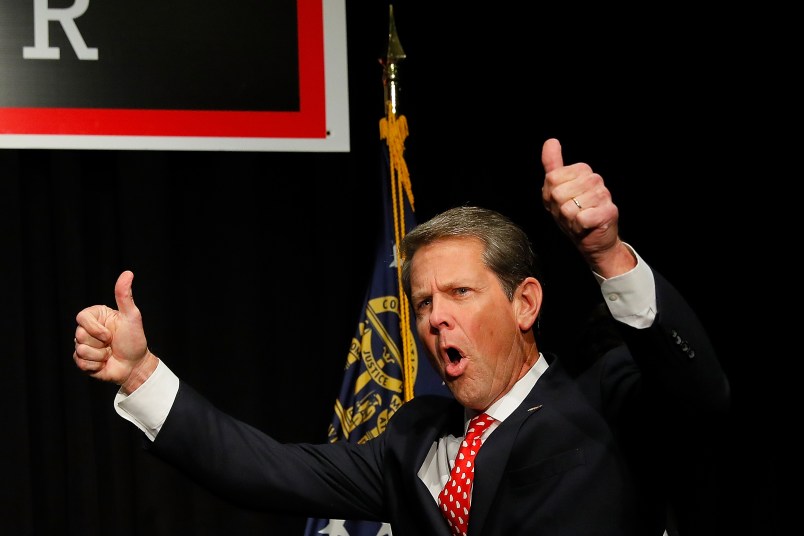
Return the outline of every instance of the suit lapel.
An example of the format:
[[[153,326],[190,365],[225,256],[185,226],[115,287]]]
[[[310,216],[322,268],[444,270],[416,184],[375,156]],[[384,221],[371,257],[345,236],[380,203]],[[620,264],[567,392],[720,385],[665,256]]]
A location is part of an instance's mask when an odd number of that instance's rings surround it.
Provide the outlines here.
[[[521,427],[529,418],[538,418],[539,410],[543,407],[543,403],[536,395],[537,387],[535,386],[523,402],[492,434],[484,443],[477,455],[470,516],[469,533],[474,535],[481,534],[490,509],[493,502],[512,449]]]

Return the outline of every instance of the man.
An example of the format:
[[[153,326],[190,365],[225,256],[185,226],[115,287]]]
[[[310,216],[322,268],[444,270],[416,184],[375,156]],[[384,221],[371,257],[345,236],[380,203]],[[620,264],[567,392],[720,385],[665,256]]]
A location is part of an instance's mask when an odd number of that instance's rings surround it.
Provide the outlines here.
[[[619,238],[618,211],[602,178],[584,163],[564,166],[559,142],[553,138],[544,143],[542,203],[576,246],[600,284],[605,301],[624,342],[573,367],[539,350],[533,328],[541,310],[543,293],[536,258],[524,232],[501,214],[476,207],[453,208],[414,228],[401,243],[403,285],[415,314],[417,331],[431,362],[455,397],[419,396],[399,408],[380,437],[363,444],[281,444],[254,428],[222,413],[177,377],[148,348],[139,310],[132,299],[132,272],[123,272],[115,285],[116,310],[97,304],[78,313],[74,357],[77,366],[97,379],[120,384],[115,408],[145,433],[148,449],[214,492],[244,507],[316,517],[388,521],[395,535],[448,535],[453,524],[441,499],[470,418],[485,413],[491,422],[481,437],[474,476],[464,504],[470,535],[662,535],[668,524],[665,512],[676,503],[674,469],[695,451],[694,433],[727,413],[730,388],[706,333],[679,293]]]

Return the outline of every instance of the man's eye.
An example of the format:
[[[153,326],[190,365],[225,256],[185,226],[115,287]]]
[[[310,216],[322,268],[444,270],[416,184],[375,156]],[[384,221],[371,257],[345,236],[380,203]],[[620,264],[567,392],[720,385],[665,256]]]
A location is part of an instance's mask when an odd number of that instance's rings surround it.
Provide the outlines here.
[[[417,304],[416,309],[419,310],[426,308],[430,305],[431,301],[430,299],[423,299],[425,300],[420,300]]]
[[[455,289],[455,293],[459,295],[464,295],[468,293],[469,293],[470,289],[467,287],[460,287]]]

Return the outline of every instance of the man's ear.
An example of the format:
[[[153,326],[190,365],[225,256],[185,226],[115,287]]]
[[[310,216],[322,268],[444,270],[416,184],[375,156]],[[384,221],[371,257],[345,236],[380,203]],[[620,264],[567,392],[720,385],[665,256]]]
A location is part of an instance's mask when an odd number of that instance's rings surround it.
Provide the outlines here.
[[[530,330],[533,326],[537,319],[540,311],[543,297],[543,293],[541,285],[537,279],[533,277],[528,277],[518,286],[513,299],[518,303],[517,312],[516,312],[520,330],[525,331]]]

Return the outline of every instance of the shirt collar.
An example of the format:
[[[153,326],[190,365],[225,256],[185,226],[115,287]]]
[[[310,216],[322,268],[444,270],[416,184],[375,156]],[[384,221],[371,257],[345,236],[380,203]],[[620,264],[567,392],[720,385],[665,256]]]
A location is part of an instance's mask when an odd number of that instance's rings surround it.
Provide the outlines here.
[[[540,352],[539,358],[521,379],[518,380],[511,390],[490,406],[485,412],[491,416],[497,421],[502,422],[514,412],[516,408],[520,406],[530,392],[541,375],[547,370],[548,366],[547,360]],[[479,413],[475,411],[465,411],[465,424],[468,424],[469,419]]]

